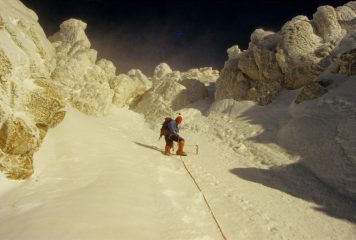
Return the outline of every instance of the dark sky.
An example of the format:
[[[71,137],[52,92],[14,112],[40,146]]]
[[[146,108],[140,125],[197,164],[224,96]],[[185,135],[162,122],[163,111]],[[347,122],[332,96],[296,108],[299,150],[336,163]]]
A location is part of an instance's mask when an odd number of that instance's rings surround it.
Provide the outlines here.
[[[117,73],[126,72],[132,68],[140,68],[146,75],[151,76],[155,66],[162,62],[167,62],[173,69],[182,71],[197,67],[211,66],[220,71],[227,57],[226,49],[233,45],[238,44],[241,49],[247,49],[251,33],[257,28],[263,28],[267,30],[278,31],[284,23],[297,15],[305,15],[311,18],[318,6],[325,5],[340,6],[349,1],[311,0],[297,0],[289,1],[271,0],[261,1],[253,0],[241,2],[229,0],[160,0],[156,1],[120,0],[116,1],[94,0],[21,0],[25,5],[32,9],[38,14],[40,23],[48,36],[58,31],[60,23],[69,18],[81,19],[89,25],[86,31],[94,49],[98,50],[100,57],[104,57],[114,62],[118,69]]]

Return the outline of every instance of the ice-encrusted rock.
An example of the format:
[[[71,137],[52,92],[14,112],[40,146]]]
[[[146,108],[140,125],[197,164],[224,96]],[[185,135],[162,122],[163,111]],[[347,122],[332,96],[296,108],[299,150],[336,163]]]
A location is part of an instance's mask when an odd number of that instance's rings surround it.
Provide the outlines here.
[[[180,80],[189,79],[195,79],[207,85],[216,82],[216,81],[220,74],[218,70],[212,69],[212,67],[194,68],[188,70],[188,71],[184,72],[176,71],[172,71],[171,67],[166,63],[162,63],[155,67],[153,78],[153,85],[158,84],[165,80],[169,80],[174,79],[178,81]],[[165,77],[167,75],[170,77]]]
[[[336,60],[332,68],[332,72],[342,74],[348,76],[356,75],[356,48],[344,53],[338,58]]]
[[[355,2],[350,2],[336,9],[330,6],[325,6],[319,7],[311,20],[304,16],[298,16],[285,23],[280,31],[276,33],[259,29],[255,30],[251,36],[251,40],[248,49],[239,53],[236,46],[228,49],[229,58],[225,64],[220,77],[217,81],[217,89],[215,94],[216,100],[224,98],[231,97],[237,100],[252,100],[264,105],[272,101],[278,94],[282,88],[289,89],[297,89],[310,83],[332,64],[336,54],[340,52],[340,44],[343,48],[356,44],[353,37],[356,33],[355,10]]]
[[[241,51],[238,45],[235,45],[233,46],[228,49],[227,50],[228,55],[228,59],[234,59],[238,57],[238,56],[241,52]]]
[[[165,73],[163,78],[155,78],[153,86],[150,90],[146,91],[136,106],[133,106],[133,110],[144,114],[148,121],[153,122],[158,119],[161,120],[163,116],[168,116],[174,114],[172,113],[198,100],[208,97],[208,90],[206,85],[211,82],[215,81],[218,76],[219,72],[208,67],[207,68],[193,69],[186,72],[173,71]],[[162,65],[161,63],[156,69],[160,69]],[[166,69],[170,68],[167,64],[163,64],[167,67]]]
[[[216,99],[233,98],[238,101],[245,100],[250,100],[255,101],[263,105],[270,103],[273,99],[279,92],[281,88],[279,82],[273,80],[267,81],[260,81],[252,79],[239,69],[239,58],[234,58],[227,61],[226,60],[223,70],[222,70],[219,78],[216,82],[216,88],[215,97]],[[254,63],[248,68],[251,70]]]
[[[278,47],[276,56],[278,64],[284,76],[282,83],[283,87],[290,89],[296,89],[301,87],[312,81],[317,76],[321,73],[323,69],[319,64],[320,61],[330,53],[327,52],[318,54],[316,51],[320,48],[323,48],[320,43],[322,39],[314,33],[314,29],[313,26],[307,18],[303,16],[299,16],[294,18],[283,26],[280,35],[281,39]]]
[[[341,193],[356,200],[356,154],[355,149],[356,139],[352,133],[356,131],[356,97],[355,93],[356,85],[355,77],[356,71],[355,59],[356,39],[356,2],[351,2],[335,9],[329,6],[320,7],[311,21],[303,16],[297,16],[285,24],[279,32],[275,33],[261,30],[257,30],[252,34],[249,48],[233,57],[229,57],[216,84],[217,88],[215,95],[216,99],[212,108],[218,108],[232,100],[253,100],[263,105],[273,100],[282,88],[291,89],[302,88],[295,100],[289,107],[290,116],[283,120],[277,138],[277,143],[295,156],[299,156],[303,165],[310,170],[320,179]],[[233,111],[227,108],[227,112]]]
[[[0,169],[5,172],[8,177],[16,179],[21,179],[29,177],[33,172],[33,155],[38,149],[49,127],[55,127],[65,116],[64,105],[61,98],[49,87],[50,75],[55,67],[55,63],[54,59],[55,51],[51,44],[47,39],[42,29],[38,23],[38,17],[34,12],[24,6],[20,1],[14,0],[1,0],[0,5],[0,106]]]
[[[162,116],[169,116],[178,107],[188,103],[187,99],[184,98],[181,93],[182,93],[187,89],[175,80],[169,80],[169,73],[163,81],[156,85],[150,90],[146,92],[143,96],[141,100],[133,109],[136,111],[144,114],[147,120],[153,121],[156,118],[162,118]]]
[[[161,79],[167,74],[172,72],[172,70],[168,64],[166,63],[162,63],[158,65],[155,68],[153,78],[156,79]]]
[[[215,99],[231,98],[235,98],[237,100],[242,100],[247,99],[246,95],[249,87],[248,79],[243,75],[242,71],[238,67],[238,59],[230,59],[226,61],[219,77],[216,82],[216,86]]]
[[[351,7],[352,3],[351,1],[350,3],[348,3],[343,6],[338,7],[334,10],[336,10],[337,17],[337,21],[338,19],[340,25],[344,24],[345,22],[352,21],[356,16],[356,11]]]
[[[132,70],[128,71],[127,75],[133,79],[138,81],[142,83],[147,91],[149,89],[152,87],[152,83],[148,78],[147,76],[143,74],[141,70],[137,69],[130,69]]]
[[[186,72],[182,72],[181,75],[182,80],[190,79],[194,79],[199,81],[205,84],[206,85],[208,85],[212,83],[215,83],[218,78],[220,74],[218,70],[212,69],[212,67],[205,67],[203,68],[198,68],[200,69],[194,68],[196,69],[190,69]]]
[[[93,115],[107,114],[114,102],[119,106],[126,107],[146,91],[153,84],[138,70],[132,70],[126,75],[128,81],[115,82],[120,76],[116,76],[116,68],[111,61],[104,59],[97,60],[97,52],[90,48],[90,42],[85,33],[86,24],[80,20],[71,19],[61,23],[60,31],[51,37],[52,43],[48,40],[38,22],[38,18],[34,12],[28,9],[19,1],[1,0],[0,5],[0,107],[0,169],[12,178],[25,178],[33,174],[33,156],[40,146],[49,128],[57,126],[64,118],[66,113],[64,108],[67,103],[88,114]]]
[[[109,113],[112,106],[115,105],[119,107],[127,107],[137,101],[144,92],[152,86],[152,82],[139,70],[134,69],[125,74],[116,75],[116,68],[111,61],[104,59],[97,60],[97,52],[90,48],[91,44],[85,33],[86,23],[75,19],[70,19],[60,24],[60,31],[49,38],[56,50],[56,55],[57,65],[52,75],[53,81],[52,86],[60,96],[68,101],[75,107],[86,114],[95,115],[105,115]]]
[[[315,28],[316,32],[325,42],[329,42],[333,41],[336,42],[345,35],[345,30],[341,28],[341,27],[338,21],[339,16],[338,16],[337,12],[333,7],[329,6],[320,6],[322,7],[318,7],[317,11],[313,16],[313,18],[312,23]]]
[[[104,59],[97,61],[97,52],[90,48],[90,42],[85,33],[86,23],[75,19],[70,19],[60,24],[60,31],[53,35],[50,39],[56,50],[56,55],[57,65],[52,74],[54,83],[54,87],[59,95],[68,101],[79,110],[87,114],[94,115],[103,115],[108,114],[112,104],[112,100],[115,92],[109,87],[109,81],[115,77],[115,66],[109,61]]]
[[[114,78],[109,81],[110,86],[115,92],[113,99],[113,104],[119,107],[123,107],[132,106],[136,105],[138,101],[144,93],[146,91],[151,88],[152,84],[144,74],[140,70],[134,69],[129,71],[127,75],[125,74],[121,74]]]
[[[327,93],[327,89],[317,82],[313,82],[308,84],[304,87],[303,88],[300,93],[297,97],[295,101],[296,104],[302,103],[303,102],[309,100],[315,99]]]

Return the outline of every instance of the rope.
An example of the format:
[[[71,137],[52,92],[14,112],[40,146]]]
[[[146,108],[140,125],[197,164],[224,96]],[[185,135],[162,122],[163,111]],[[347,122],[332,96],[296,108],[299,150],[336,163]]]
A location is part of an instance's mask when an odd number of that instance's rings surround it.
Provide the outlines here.
[[[227,239],[222,230],[220,225],[217,220],[208,202],[205,196],[195,179],[187,167],[185,163],[182,158],[182,156],[180,156],[180,159],[184,166],[186,170],[195,184],[197,188],[200,192],[201,193],[206,204],[209,210],[211,215],[215,222],[218,228],[220,233],[222,236],[224,240],[228,240]]]

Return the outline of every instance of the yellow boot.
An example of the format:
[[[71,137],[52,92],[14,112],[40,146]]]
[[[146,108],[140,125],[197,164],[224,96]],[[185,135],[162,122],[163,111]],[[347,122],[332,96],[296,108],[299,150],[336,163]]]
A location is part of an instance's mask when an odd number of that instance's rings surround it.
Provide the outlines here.
[[[183,151],[183,150],[185,142],[183,141],[179,141],[178,144],[178,150],[176,152],[177,155],[186,156],[188,155]]]
[[[164,154],[166,155],[170,155],[171,153],[170,152],[170,148],[171,150],[170,146],[165,146],[165,149]]]

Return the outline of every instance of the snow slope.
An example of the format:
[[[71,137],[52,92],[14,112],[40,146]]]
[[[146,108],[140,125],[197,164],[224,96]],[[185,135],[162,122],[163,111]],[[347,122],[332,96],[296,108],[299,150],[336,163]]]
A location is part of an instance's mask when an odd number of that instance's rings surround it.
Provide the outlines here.
[[[50,130],[42,147],[35,156],[36,172],[30,180],[17,183],[1,178],[0,197],[0,239],[11,240],[33,239],[44,240],[113,239],[214,240],[223,238],[203,198],[204,194],[223,232],[227,239],[327,239],[350,240],[356,235],[353,214],[356,209],[355,204],[331,191],[299,165],[276,145],[263,145],[248,139],[262,131],[261,126],[252,124],[246,119],[238,118],[233,122],[223,114],[210,113],[210,118],[203,116],[197,108],[183,109],[185,120],[181,131],[187,142],[188,157],[183,160],[202,191],[200,193],[178,156],[163,156],[157,149],[165,144],[157,141],[158,133],[149,129],[142,116],[125,109],[114,109],[110,116],[93,118],[70,108],[64,120],[57,128]],[[235,107],[235,113],[254,108],[254,104],[245,102]],[[229,131],[241,140],[228,143],[224,140]],[[195,155],[195,146],[199,143],[199,154]],[[203,101],[199,107],[206,107]]]
[[[147,128],[141,116],[127,110],[117,110],[112,116],[105,118],[88,117],[74,110],[70,110],[63,123],[49,133],[43,146],[36,156],[36,174],[28,181],[16,183],[2,179],[1,183],[0,232],[0,239],[27,239],[63,239],[173,239],[177,236],[182,239],[221,239],[201,196],[177,158],[164,156],[158,151],[142,145],[150,145],[157,142],[157,135]]]

